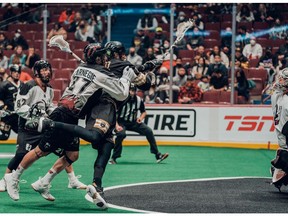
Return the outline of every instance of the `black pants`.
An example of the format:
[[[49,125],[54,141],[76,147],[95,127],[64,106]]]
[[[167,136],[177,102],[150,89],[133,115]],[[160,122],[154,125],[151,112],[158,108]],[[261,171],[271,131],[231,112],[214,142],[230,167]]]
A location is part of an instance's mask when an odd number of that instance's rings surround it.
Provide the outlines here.
[[[116,133],[115,145],[112,157],[114,160],[120,157],[121,157],[122,149],[122,143],[123,141],[126,137],[126,130],[133,131],[145,136],[146,136],[147,139],[150,145],[150,151],[151,153],[156,155],[159,153],[154,135],[152,129],[145,124],[143,123],[132,122],[122,121],[118,121],[118,124],[122,126],[123,128],[123,130],[119,132]]]

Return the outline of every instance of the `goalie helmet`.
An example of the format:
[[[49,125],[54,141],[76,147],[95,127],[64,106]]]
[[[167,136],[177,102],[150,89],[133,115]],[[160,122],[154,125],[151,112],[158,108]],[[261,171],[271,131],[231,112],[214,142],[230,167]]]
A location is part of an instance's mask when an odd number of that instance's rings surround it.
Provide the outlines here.
[[[33,67],[34,76],[37,78],[40,78],[43,83],[49,83],[49,82],[52,77],[52,69],[51,65],[48,61],[44,60],[38,60],[40,61],[36,61]],[[50,70],[50,74],[49,74],[45,76],[41,74],[41,70],[45,68],[48,68]]]
[[[282,91],[284,91],[288,89],[288,68],[285,68],[280,71],[276,81],[275,86],[274,84],[275,89]]]
[[[84,57],[86,62],[90,64],[97,64],[97,57],[100,61],[101,59],[101,63],[103,62],[103,58],[105,51],[101,43],[92,43],[85,46],[83,53],[84,51]]]
[[[105,47],[107,51],[106,50],[106,55],[107,55],[109,59],[114,58],[114,53],[117,53],[119,56],[120,57],[123,55],[125,55],[125,48],[121,42],[117,41],[110,41],[105,44]]]

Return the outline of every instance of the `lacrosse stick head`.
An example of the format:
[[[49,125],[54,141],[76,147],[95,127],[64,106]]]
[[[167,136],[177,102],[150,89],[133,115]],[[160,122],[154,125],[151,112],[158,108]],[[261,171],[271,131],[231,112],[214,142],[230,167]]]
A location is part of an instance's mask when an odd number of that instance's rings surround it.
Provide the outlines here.
[[[194,23],[194,20],[190,19],[188,21],[182,22],[178,24],[176,33],[176,37],[175,44],[183,39],[184,35],[185,35],[186,31],[192,27],[193,27]]]
[[[61,49],[59,50],[70,53],[72,52],[70,49],[69,44],[68,42],[64,40],[63,35],[56,35],[52,37],[49,41],[49,42],[48,46],[51,47],[57,47]]]

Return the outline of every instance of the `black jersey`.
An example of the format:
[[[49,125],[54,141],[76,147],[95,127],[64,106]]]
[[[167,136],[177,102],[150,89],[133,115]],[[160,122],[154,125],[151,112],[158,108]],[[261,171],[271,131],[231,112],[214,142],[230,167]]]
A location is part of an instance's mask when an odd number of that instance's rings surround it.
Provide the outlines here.
[[[6,107],[7,105],[7,109],[11,111],[14,111],[14,106],[18,90],[22,85],[23,84],[20,80],[18,84],[18,85],[12,81],[8,80],[4,80],[6,81],[0,83],[0,101],[1,99]]]

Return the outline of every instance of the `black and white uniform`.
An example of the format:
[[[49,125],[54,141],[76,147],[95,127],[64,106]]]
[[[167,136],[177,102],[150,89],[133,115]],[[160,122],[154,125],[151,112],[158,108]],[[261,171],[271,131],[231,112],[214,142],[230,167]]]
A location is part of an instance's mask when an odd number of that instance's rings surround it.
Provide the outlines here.
[[[283,93],[283,91],[275,90],[272,95],[271,98],[272,109],[274,118],[274,123],[278,140],[278,146],[282,148],[287,149],[288,145],[288,139],[287,135],[283,134],[283,130],[285,127],[287,132],[288,122],[288,95]]]
[[[109,72],[101,65],[90,65],[85,63],[79,65],[72,74],[71,81],[69,85],[64,92],[59,102],[59,106],[53,111],[49,118],[55,121],[74,125],[78,125],[78,118],[84,118],[99,101],[102,94],[102,90],[108,93],[117,100],[125,100],[128,96],[130,82],[123,78],[117,78],[108,76]],[[60,147],[67,151],[79,151],[79,139],[75,133],[71,134],[68,130],[61,129],[50,130],[45,132],[39,146],[42,151],[46,152],[53,151],[53,149]],[[108,73],[104,73],[105,70]]]
[[[116,133],[115,145],[112,157],[115,160],[120,157],[121,157],[122,149],[122,143],[123,141],[126,137],[126,130],[137,132],[138,134],[146,136],[147,139],[150,145],[150,152],[155,155],[156,159],[158,157],[160,153],[158,149],[154,135],[152,129],[142,122],[140,123],[137,122],[137,118],[140,110],[140,113],[144,113],[146,110],[145,111],[145,106],[143,101],[139,96],[135,95],[134,97],[129,96],[124,105],[119,109],[117,113],[118,117],[117,120],[119,125],[124,129]]]
[[[17,148],[15,156],[10,161],[8,165],[8,169],[12,170],[16,169],[23,158],[28,152],[36,147],[39,143],[42,137],[41,133],[30,131],[25,130],[24,126],[27,120],[30,116],[31,107],[37,104],[38,109],[42,110],[44,114],[50,114],[55,108],[52,103],[54,95],[52,87],[49,84],[46,88],[46,92],[44,92],[36,82],[35,80],[30,80],[21,86],[17,95],[15,105],[15,111],[19,116],[19,127],[17,141]]]
[[[23,84],[23,82],[19,81],[18,80],[18,84],[14,83],[11,79],[13,78],[7,78],[9,79],[5,81],[0,83],[0,101],[2,101],[4,105],[3,108],[6,107],[6,110],[11,112],[14,111],[14,105],[16,98],[18,90]],[[18,115],[14,113],[1,118],[0,119],[0,140],[7,140],[9,137],[11,132],[11,128],[15,133],[18,133]]]

